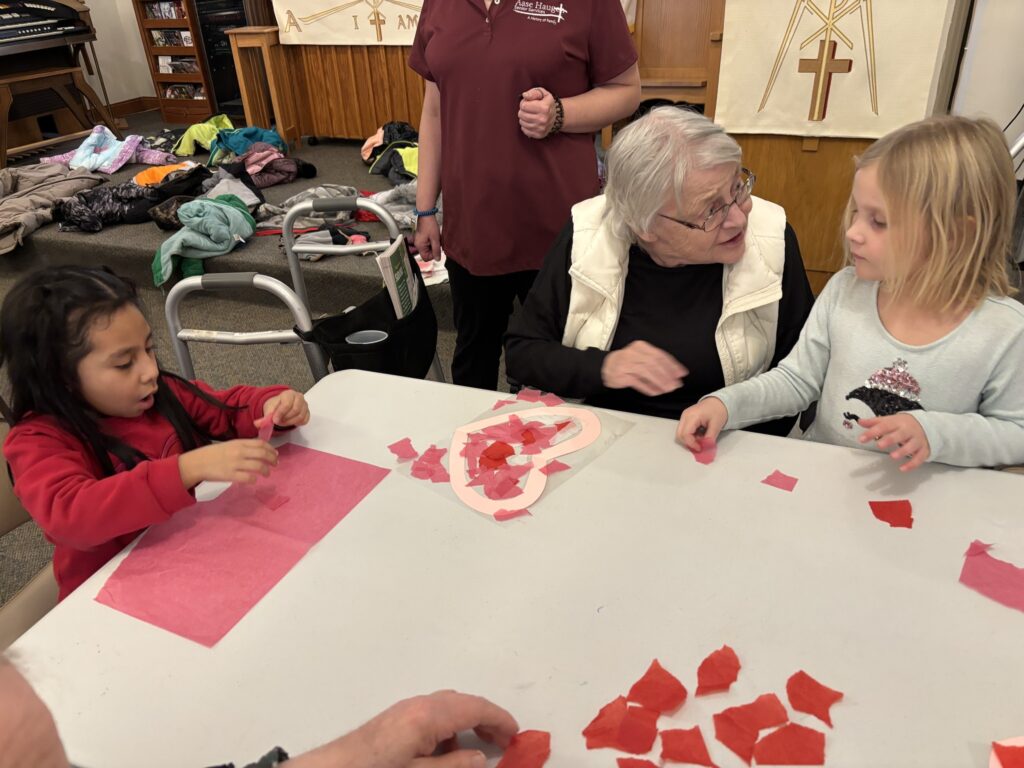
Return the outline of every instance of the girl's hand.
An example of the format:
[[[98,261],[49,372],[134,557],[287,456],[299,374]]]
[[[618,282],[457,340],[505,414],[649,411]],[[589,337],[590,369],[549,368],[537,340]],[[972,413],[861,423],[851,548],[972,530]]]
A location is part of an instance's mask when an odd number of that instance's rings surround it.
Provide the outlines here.
[[[293,390],[287,390],[265,401],[263,408],[263,417],[255,421],[254,425],[258,428],[263,425],[268,414],[273,413],[273,422],[276,427],[302,426],[308,423],[310,417],[308,405],[301,393]]]
[[[204,481],[219,481],[234,482],[246,484],[255,482],[260,475],[265,476],[269,475],[271,468],[277,464],[278,452],[267,442],[257,439],[236,439],[206,446],[181,454],[178,459],[180,475],[184,486],[190,489]]]
[[[435,215],[417,217],[414,242],[420,257],[425,262],[441,259],[440,228]]]
[[[900,471],[908,472],[922,465],[930,457],[930,446],[925,433],[918,420],[909,413],[905,412],[882,417],[861,418],[858,423],[867,430],[858,438],[860,444],[875,441],[878,448],[882,450],[894,449],[888,454],[896,461],[906,461],[900,467]]]
[[[702,436],[711,441],[716,442],[719,434],[728,420],[728,412],[723,402],[716,397],[708,397],[683,411],[677,429],[676,437],[677,441],[693,452],[700,452],[701,446],[698,437]]]

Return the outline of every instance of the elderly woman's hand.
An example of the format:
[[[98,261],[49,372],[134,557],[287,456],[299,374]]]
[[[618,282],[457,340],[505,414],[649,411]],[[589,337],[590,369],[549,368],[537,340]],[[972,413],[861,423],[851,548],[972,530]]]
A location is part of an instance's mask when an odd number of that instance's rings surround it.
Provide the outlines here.
[[[548,135],[554,123],[556,117],[555,100],[552,94],[544,88],[535,87],[523,93],[519,106],[518,117],[522,132],[528,137],[536,139],[543,139]]]
[[[683,378],[688,374],[688,370],[670,354],[646,342],[638,340],[608,354],[602,364],[601,375],[604,386],[613,389],[632,388],[648,396],[657,396],[671,392],[683,386]]]
[[[699,439],[700,435],[714,443],[728,420],[728,412],[723,402],[716,397],[708,397],[683,411],[677,429],[676,437],[677,441],[693,452],[700,452],[701,446]]]

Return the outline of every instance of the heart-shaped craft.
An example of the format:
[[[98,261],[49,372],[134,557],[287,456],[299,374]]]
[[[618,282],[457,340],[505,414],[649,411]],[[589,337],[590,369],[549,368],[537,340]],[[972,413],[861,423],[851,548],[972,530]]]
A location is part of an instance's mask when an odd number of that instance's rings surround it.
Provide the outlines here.
[[[499,512],[525,509],[540,498],[546,485],[548,475],[542,470],[558,457],[585,448],[596,440],[601,432],[601,422],[595,413],[582,408],[562,405],[523,410],[487,418],[458,428],[453,434],[449,455],[450,484],[459,499],[472,509],[492,517]]]

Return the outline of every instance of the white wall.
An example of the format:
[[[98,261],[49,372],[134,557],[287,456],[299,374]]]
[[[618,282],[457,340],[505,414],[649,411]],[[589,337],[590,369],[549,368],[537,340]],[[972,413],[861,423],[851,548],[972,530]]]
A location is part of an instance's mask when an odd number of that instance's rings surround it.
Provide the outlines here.
[[[1024,131],[1024,111],[1010,122],[1024,101],[1024,60],[1021,38],[1024,33],[1024,3],[1019,0],[977,0],[975,6],[966,48],[953,101],[953,112],[970,116],[984,115],[993,119],[1001,128],[1010,123],[1006,131],[1008,144],[1014,142]],[[1019,179],[1024,173],[1023,168],[1018,174]],[[1018,164],[1024,156],[1017,156]]]
[[[151,97],[155,94],[141,37],[132,3],[128,0],[89,0],[88,5],[97,36],[95,46],[111,104],[140,97]],[[94,77],[90,79],[91,84],[102,97],[98,79]]]

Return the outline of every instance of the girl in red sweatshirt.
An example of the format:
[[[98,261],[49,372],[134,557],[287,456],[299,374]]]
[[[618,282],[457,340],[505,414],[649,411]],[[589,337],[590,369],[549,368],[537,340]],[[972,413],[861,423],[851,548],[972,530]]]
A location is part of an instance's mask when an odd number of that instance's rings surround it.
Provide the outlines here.
[[[302,394],[284,387],[234,387],[220,392],[161,370],[155,358],[152,330],[142,314],[135,287],[104,268],[70,267],[45,268],[19,281],[7,295],[0,310],[0,364],[6,364],[12,388],[13,425],[4,447],[17,496],[55,547],[54,569],[62,600],[145,529],[195,502],[191,491],[201,481],[253,482],[277,463],[277,450],[255,436],[268,413],[279,428],[308,423],[309,411]]]

